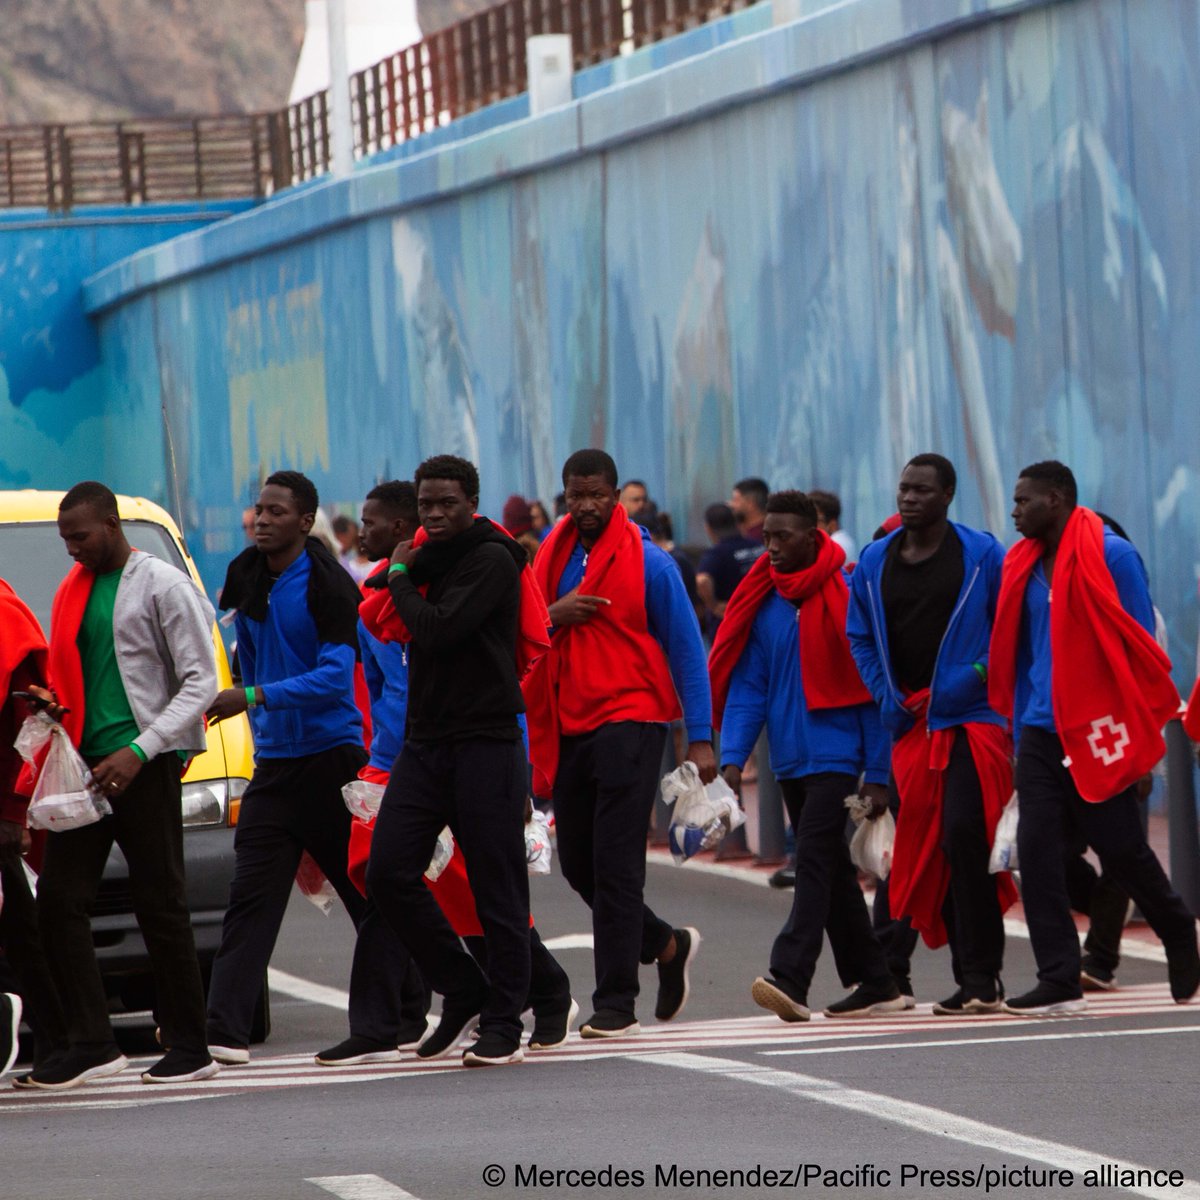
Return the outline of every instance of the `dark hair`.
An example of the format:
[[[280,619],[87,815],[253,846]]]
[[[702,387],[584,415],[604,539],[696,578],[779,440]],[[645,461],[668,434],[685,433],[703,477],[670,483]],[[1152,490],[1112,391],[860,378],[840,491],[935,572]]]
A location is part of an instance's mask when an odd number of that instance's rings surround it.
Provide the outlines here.
[[[842,508],[839,497],[834,493],[822,490],[811,490],[806,494],[815,506],[821,518],[828,522],[840,519]]]
[[[644,491],[648,491],[646,484],[641,479],[626,479],[622,485],[622,490],[626,487],[634,486],[641,487]]]
[[[818,521],[818,508],[810,495],[798,490],[784,490],[770,495],[766,503],[765,511],[769,513],[796,515],[808,526],[815,526]]]
[[[940,485],[945,491],[955,492],[957,484],[956,470],[950,460],[943,456],[935,453],[923,453],[915,456],[906,463],[906,467],[933,467],[937,475]]]
[[[427,459],[420,464],[415,472],[414,481],[418,487],[424,481],[433,479],[459,482],[467,499],[473,501],[479,501],[480,485],[478,471],[474,465],[461,457],[450,455],[438,455]]]
[[[616,488],[618,483],[618,475],[615,462],[605,451],[598,449],[581,449],[569,456],[562,469],[562,481],[565,488],[570,477],[579,477],[602,476],[611,487]]]
[[[59,513],[85,504],[89,505],[98,516],[105,518],[112,516],[119,516],[116,498],[112,490],[102,483],[95,481],[83,481],[73,486],[63,497],[59,505]]]
[[[357,524],[353,518],[343,514],[339,514],[333,518],[331,524],[334,532],[338,534],[350,532],[357,528]]]
[[[285,470],[274,473],[267,477],[263,486],[271,485],[285,488],[291,491],[302,515],[315,514],[319,506],[319,498],[317,488],[309,478],[300,472]]]
[[[669,513],[661,510],[655,516],[654,524],[651,528],[652,535],[666,541],[674,541],[673,523]]]
[[[1069,467],[1056,460],[1046,460],[1028,466],[1021,470],[1019,477],[1032,479],[1047,490],[1052,489],[1059,490],[1070,507],[1075,507],[1077,503],[1077,486],[1075,478]]]
[[[415,523],[418,518],[416,498],[416,487],[412,482],[404,480],[393,480],[378,484],[368,492],[366,499],[375,501],[393,516]]]
[[[706,508],[704,515],[705,524],[715,533],[726,534],[736,531],[737,526],[734,514],[730,506],[724,503],[714,503]]]
[[[1096,509],[1096,516],[1100,518],[1103,524],[1109,528],[1114,533],[1123,539],[1132,543],[1132,540],[1124,528],[1112,517]]]
[[[749,500],[760,510],[764,510],[769,494],[769,487],[764,479],[757,477],[747,477],[734,484],[733,490],[738,492],[745,498]]]

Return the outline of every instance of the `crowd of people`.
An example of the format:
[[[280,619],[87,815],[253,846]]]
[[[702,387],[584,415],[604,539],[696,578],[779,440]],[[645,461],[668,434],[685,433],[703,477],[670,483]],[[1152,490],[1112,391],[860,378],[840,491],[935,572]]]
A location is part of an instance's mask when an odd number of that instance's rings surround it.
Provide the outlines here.
[[[1084,986],[1111,986],[1112,950],[1131,899],[1163,942],[1172,997],[1186,1003],[1200,987],[1195,918],[1171,886],[1145,835],[1138,805],[1180,699],[1158,642],[1145,567],[1132,544],[1079,502],[1073,473],[1058,461],[1027,466],[1014,484],[1015,546],[950,519],[958,478],[942,455],[918,454],[902,469],[894,512],[858,556],[833,493],[779,490],[748,477],[704,513],[710,545],[693,568],[641,480],[623,481],[607,452],[584,448],[565,460],[558,516],[515,494],[496,523],[480,514],[476,466],[449,454],[426,459],[410,481],[381,482],[363,499],[360,524],[339,517],[319,539],[319,494],[308,477],[286,469],[268,476],[244,523],[250,544],[229,564],[219,603],[234,615],[240,682],[218,692],[208,600],[184,573],[128,545],[113,492],[98,482],[79,483],[62,498],[57,526],[73,565],[55,597],[50,643],[17,595],[0,583],[3,718],[0,722],[0,942],[22,985],[2,1001],[10,1067],[22,1007],[34,1035],[33,1067],[12,1079],[16,1088],[64,1090],[123,1071],[92,943],[89,914],[111,844],[121,846],[156,985],[161,1059],[142,1074],[147,1084],[195,1081],[249,1060],[254,1007],[303,853],[310,855],[356,925],[346,1038],[316,1056],[323,1066],[460,1053],[465,1067],[510,1064],[565,1041],[580,1011],[566,973],[540,939],[531,912],[524,831],[534,803],[552,805],[561,873],[591,912],[596,985],[579,1036],[600,1040],[637,1035],[641,966],[656,967],[655,1020],[672,1021],[685,1007],[700,931],[645,904],[646,841],[669,729],[706,785],[720,773],[736,794],[763,728],[795,838],[794,903],[749,997],[788,1023],[810,1020],[812,977],[826,935],[845,994],[824,1004],[828,1019],[864,1018],[914,1007],[910,962],[918,940],[948,948],[953,988],[933,1013],[1059,1015],[1085,1009]],[[256,767],[241,802],[228,909],[205,998],[184,896],[180,775],[211,724],[248,713]],[[20,864],[31,775],[8,747],[27,712],[40,708],[63,725],[113,812],[91,826],[49,834],[35,903]],[[1012,876],[988,871],[997,823],[1016,789],[1022,897],[1038,974],[1029,989],[1005,995],[1003,914],[1018,896]],[[846,797],[896,821],[892,871],[869,910],[846,844]],[[1071,909],[1084,848],[1097,852],[1118,925],[1104,940],[1110,966],[1083,961]],[[342,789],[356,780],[377,790],[375,818],[351,816]],[[454,852],[435,881],[426,872],[447,826]],[[440,1018],[429,1028],[431,993],[440,995]]]

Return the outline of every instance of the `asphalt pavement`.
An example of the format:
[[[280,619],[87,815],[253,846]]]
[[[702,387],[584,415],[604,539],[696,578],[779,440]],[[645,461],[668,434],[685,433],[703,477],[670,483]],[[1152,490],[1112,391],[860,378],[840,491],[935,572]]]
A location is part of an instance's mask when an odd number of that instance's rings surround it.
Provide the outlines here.
[[[61,1095],[0,1092],[0,1200],[319,1200],[474,1200],[485,1197],[685,1197],[802,1195],[840,1197],[1030,1197],[1144,1195],[1200,1200],[1200,1146],[1195,1115],[1200,1004],[1172,1005],[1156,946],[1128,938],[1119,991],[1096,999],[1085,1017],[1040,1021],[1010,1017],[934,1018],[928,1005],[953,991],[947,954],[920,949],[915,962],[916,1012],[868,1021],[787,1025],[753,1005],[748,986],[766,967],[771,939],[786,916],[792,893],[768,890],[761,873],[679,868],[657,857],[649,868],[647,899],[660,915],[703,932],[686,1011],[668,1026],[653,1022],[654,968],[643,969],[642,1036],[599,1044],[578,1039],[512,1067],[466,1071],[452,1059],[426,1065],[415,1060],[336,1070],[314,1066],[311,1054],[345,1036],[344,996],[352,949],[352,927],[339,908],[326,918],[298,894],[293,899],[274,958],[273,1033],[245,1068],[229,1068],[202,1084],[151,1089],[134,1072]],[[585,1016],[592,984],[588,913],[558,875],[531,880],[537,924],[569,973]],[[1034,978],[1031,948],[1014,925],[1004,978],[1010,991],[1024,990]],[[128,1053],[152,1061],[152,1032],[143,1018],[122,1018],[121,1036]],[[825,954],[810,996],[816,1006],[844,994]]]

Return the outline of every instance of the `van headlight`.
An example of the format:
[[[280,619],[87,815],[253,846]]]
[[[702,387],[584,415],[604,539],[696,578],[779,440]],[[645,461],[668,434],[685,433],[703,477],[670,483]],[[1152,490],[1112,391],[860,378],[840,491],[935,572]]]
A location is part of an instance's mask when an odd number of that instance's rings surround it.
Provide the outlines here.
[[[222,827],[236,822],[236,816],[231,821],[231,799],[235,807],[246,787],[248,780],[223,778],[194,782],[184,782],[182,789],[182,823],[185,828],[209,828]]]

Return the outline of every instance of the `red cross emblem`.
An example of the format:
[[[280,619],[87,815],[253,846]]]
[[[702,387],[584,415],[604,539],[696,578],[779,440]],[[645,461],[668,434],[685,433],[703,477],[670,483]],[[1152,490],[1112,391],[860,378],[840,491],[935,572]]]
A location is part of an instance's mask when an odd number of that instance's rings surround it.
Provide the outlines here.
[[[1087,740],[1093,756],[1102,760],[1104,766],[1110,766],[1124,757],[1126,748],[1131,742],[1126,723],[1116,723],[1110,714],[1093,721],[1091,727],[1092,731]]]

